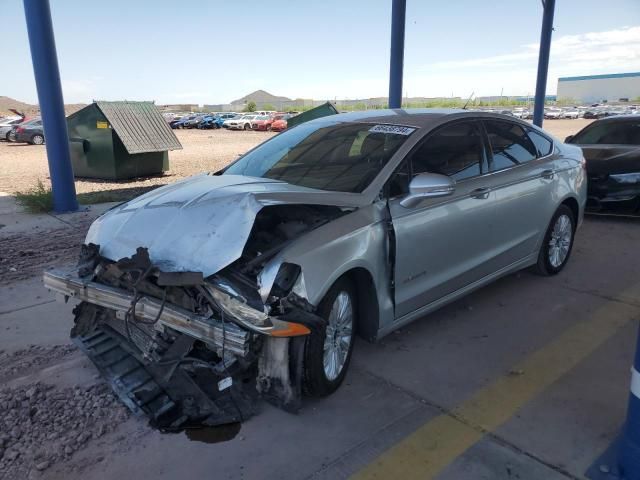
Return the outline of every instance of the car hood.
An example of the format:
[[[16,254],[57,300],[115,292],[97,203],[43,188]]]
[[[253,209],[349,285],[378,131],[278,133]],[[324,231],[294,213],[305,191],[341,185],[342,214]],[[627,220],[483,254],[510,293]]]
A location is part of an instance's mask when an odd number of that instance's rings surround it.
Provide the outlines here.
[[[307,188],[269,179],[234,175],[201,174],[155,190],[109,210],[92,224],[84,242],[100,245],[100,255],[115,261],[133,255],[138,247],[148,248],[150,259],[164,271],[201,271],[205,277],[217,272],[240,257],[251,231],[256,215],[264,206],[282,204],[303,204],[328,205],[350,208],[362,206],[365,202],[356,194],[329,192]]]

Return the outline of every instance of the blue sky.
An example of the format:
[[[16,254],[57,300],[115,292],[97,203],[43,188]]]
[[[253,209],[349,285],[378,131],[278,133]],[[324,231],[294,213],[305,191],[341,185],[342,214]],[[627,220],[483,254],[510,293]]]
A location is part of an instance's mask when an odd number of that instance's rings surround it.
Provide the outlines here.
[[[149,0],[50,0],[65,100],[68,104],[99,99],[155,100],[159,103],[226,103],[259,88],[283,96],[322,99],[362,98],[387,95],[391,0],[278,0],[266,1]],[[469,96],[473,90],[476,95],[525,95],[534,92],[542,8],[540,0],[447,0],[407,0],[407,17],[404,91],[410,96]],[[640,71],[640,0],[557,0],[548,92],[555,93],[557,77],[562,76]],[[2,0],[1,26],[4,40],[0,94],[31,103],[37,102],[22,1]]]

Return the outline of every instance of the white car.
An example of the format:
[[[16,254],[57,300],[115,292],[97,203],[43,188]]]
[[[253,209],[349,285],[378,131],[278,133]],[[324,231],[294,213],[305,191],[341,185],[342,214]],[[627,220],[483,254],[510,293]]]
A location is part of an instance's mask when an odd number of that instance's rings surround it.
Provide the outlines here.
[[[561,109],[555,108],[544,109],[544,118],[549,119],[560,119],[563,112]]]
[[[13,127],[18,124],[24,122],[24,117],[11,117],[3,119],[0,123],[0,140],[4,140],[9,141],[9,135]]]
[[[575,119],[580,118],[581,114],[577,109],[570,109],[562,112],[562,113],[559,118],[568,119]]]
[[[514,117],[522,119],[526,119],[530,117],[532,113],[528,110],[524,108],[516,108],[512,110],[512,114]]]
[[[252,121],[259,115],[253,114],[248,115],[244,115],[240,117],[227,120],[223,123],[223,127],[228,129],[235,130],[251,130],[252,126],[251,125]]]

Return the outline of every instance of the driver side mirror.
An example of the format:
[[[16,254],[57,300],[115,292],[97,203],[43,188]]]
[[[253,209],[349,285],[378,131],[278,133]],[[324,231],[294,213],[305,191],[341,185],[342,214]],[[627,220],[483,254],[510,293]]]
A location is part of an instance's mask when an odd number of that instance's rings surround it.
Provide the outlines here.
[[[401,200],[400,204],[406,208],[412,208],[425,198],[433,198],[451,195],[455,190],[455,180],[445,175],[430,173],[422,173],[415,176],[411,181],[409,185],[409,194]]]

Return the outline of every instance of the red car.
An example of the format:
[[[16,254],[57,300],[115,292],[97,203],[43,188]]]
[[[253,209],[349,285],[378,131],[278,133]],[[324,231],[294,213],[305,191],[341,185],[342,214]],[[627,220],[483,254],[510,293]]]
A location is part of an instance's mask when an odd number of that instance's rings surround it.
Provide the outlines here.
[[[251,123],[252,129],[262,131],[271,131],[273,121],[276,116],[272,115],[260,115],[255,118]]]
[[[287,129],[287,119],[291,118],[294,115],[288,114],[281,115],[276,115],[273,120],[271,126],[271,130],[276,132],[280,132]]]

